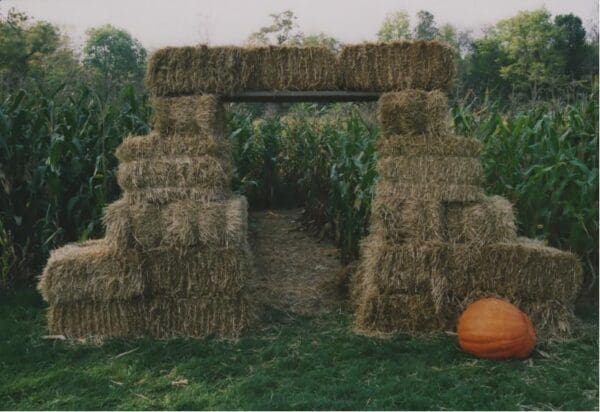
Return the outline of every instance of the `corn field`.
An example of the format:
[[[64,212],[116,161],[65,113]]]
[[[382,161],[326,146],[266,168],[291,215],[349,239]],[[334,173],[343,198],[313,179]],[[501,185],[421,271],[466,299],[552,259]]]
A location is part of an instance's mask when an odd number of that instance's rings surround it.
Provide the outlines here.
[[[20,279],[27,280],[37,275],[50,250],[63,243],[102,235],[101,217],[104,206],[120,196],[115,177],[117,163],[113,153],[125,135],[148,132],[149,105],[146,97],[127,87],[119,96],[101,96],[83,85],[69,89],[22,91],[0,97],[0,279],[0,289]],[[326,106],[298,103],[282,114],[256,116],[247,106],[235,106],[230,110],[229,121],[236,173],[233,183],[234,189],[246,195],[252,208],[304,207],[303,224],[320,236],[334,239],[345,263],[358,257],[360,239],[366,234],[373,188],[377,178],[375,143],[378,134],[373,105],[340,104]],[[478,137],[484,144],[483,160],[488,194],[502,194],[516,205],[521,234],[546,240],[552,245],[577,252],[587,268],[589,288],[594,284],[598,268],[598,96],[595,92],[572,105],[539,105],[516,112],[509,112],[492,103],[476,107],[460,103],[452,105],[452,117],[456,133]]]

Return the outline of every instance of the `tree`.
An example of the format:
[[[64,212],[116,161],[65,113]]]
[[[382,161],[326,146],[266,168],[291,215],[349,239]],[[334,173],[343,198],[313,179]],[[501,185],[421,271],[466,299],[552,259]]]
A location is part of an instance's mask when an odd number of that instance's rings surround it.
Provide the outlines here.
[[[258,31],[253,33],[249,36],[248,41],[251,45],[265,45],[274,44],[281,45],[292,42],[297,41],[302,34],[293,31],[299,27],[296,22],[297,18],[291,10],[287,10],[281,13],[268,15],[274,20],[271,25],[261,27]]]
[[[141,82],[144,75],[147,52],[138,40],[134,39],[127,31],[117,28],[111,25],[106,25],[99,27],[90,29],[87,33],[88,37],[84,47],[84,64],[98,71],[104,78],[108,85],[117,85],[126,82]]]
[[[439,31],[436,24],[433,14],[428,11],[422,10],[417,13],[417,24],[414,30],[414,37],[417,39],[427,39],[431,40],[437,38],[439,35]]]
[[[60,33],[57,27],[47,22],[41,22],[31,23],[29,18],[26,14],[10,9],[5,16],[0,15],[0,76],[4,82],[13,85],[25,79],[37,65],[41,64],[46,58],[58,49],[60,42]]]
[[[324,46],[328,48],[333,51],[336,51],[340,49],[341,45],[340,41],[335,38],[323,33],[304,35],[300,33],[300,34],[293,39],[290,44],[306,46]]]
[[[388,14],[384,20],[377,34],[379,42],[388,42],[398,40],[408,40],[411,38],[410,25],[410,19],[406,11],[402,10]]]
[[[554,17],[554,23],[559,31],[559,37],[556,45],[557,51],[565,57],[565,66],[566,74],[573,78],[580,78],[582,74],[586,72],[586,57],[589,51],[585,41],[586,37],[586,31],[583,26],[580,18],[572,14],[558,15]]]
[[[438,32],[437,39],[441,41],[446,43],[456,50],[458,50],[459,46],[457,30],[450,24],[445,24],[440,27]]]
[[[495,35],[506,53],[510,62],[500,68],[500,73],[503,78],[510,81],[516,92],[528,94],[533,101],[537,100],[543,92],[555,90],[559,85],[564,84],[565,58],[561,53],[557,52],[556,43],[560,33],[556,26],[552,23],[550,13],[544,9],[527,12],[520,12],[516,16],[496,23]]]

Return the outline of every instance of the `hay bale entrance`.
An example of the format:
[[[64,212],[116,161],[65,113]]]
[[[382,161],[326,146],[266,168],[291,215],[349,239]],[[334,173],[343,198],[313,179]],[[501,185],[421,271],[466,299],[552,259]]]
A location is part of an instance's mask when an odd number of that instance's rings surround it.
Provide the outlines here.
[[[258,302],[266,309],[272,308],[291,315],[310,316],[322,314],[338,309],[343,302],[335,286],[337,277],[343,268],[337,257],[339,253],[335,246],[327,241],[320,241],[301,229],[297,220],[301,212],[298,208],[291,210],[267,210],[251,212],[249,218],[249,241],[254,254],[256,271],[252,286]]]

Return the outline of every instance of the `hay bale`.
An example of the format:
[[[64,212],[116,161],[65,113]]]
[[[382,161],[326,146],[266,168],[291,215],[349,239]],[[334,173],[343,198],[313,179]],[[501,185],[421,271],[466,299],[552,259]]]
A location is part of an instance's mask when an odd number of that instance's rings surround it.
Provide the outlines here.
[[[137,190],[130,190],[123,193],[123,199],[127,204],[132,205],[139,203],[150,203],[158,205],[163,205],[173,202],[187,200],[201,202],[208,202],[221,201],[231,197],[232,193],[228,187],[192,188],[170,187],[165,187],[161,188],[149,188]]]
[[[504,242],[514,242],[517,238],[515,218],[512,206],[508,200],[499,196],[486,196],[480,202],[468,203],[448,203],[446,211],[446,223],[449,242],[474,244],[478,246],[491,243]]]
[[[408,156],[397,156],[395,157],[385,157],[378,160],[376,168],[381,180],[406,184],[416,183],[421,184],[456,185],[479,185],[483,180],[483,169],[479,158],[465,157],[423,156],[416,157]]]
[[[247,238],[247,200],[242,196],[236,196],[224,201],[201,202],[193,200],[183,200],[161,205],[146,202],[129,204],[123,199],[108,206],[105,212],[104,219],[106,227],[106,240],[112,244],[114,249],[126,249],[135,248],[141,251],[149,251],[159,249],[182,249],[190,247],[217,248],[236,247],[245,243]]]
[[[436,201],[432,202],[419,200],[393,199],[383,199],[379,197],[375,197],[372,204],[371,215],[371,232],[381,233],[385,240],[393,243],[437,241],[445,241],[445,208],[442,202]]]
[[[391,203],[400,200],[412,200],[417,199],[425,201],[464,202],[474,202],[480,200],[484,195],[483,191],[479,186],[471,185],[449,184],[420,184],[396,182],[383,180],[379,180],[376,185],[374,199],[379,199],[383,203],[389,202]]]
[[[38,289],[46,301],[53,304],[76,301],[95,301],[117,299],[129,299],[136,296],[140,296],[144,291],[143,273],[140,269],[140,263],[135,253],[118,253],[102,240],[96,240],[77,244],[71,244],[55,250],[51,253],[38,284]]]
[[[222,94],[227,95],[248,90],[259,91],[308,90],[337,90],[337,63],[336,54],[324,47],[269,46],[251,48],[198,46],[194,47],[168,48],[157,51],[150,59],[147,75],[147,84],[151,92],[158,96],[197,94]]]
[[[469,138],[449,135],[445,136],[417,135],[390,135],[388,136],[382,136],[377,140],[376,145],[378,158],[401,156],[437,156],[470,157],[477,158],[481,155],[482,146],[481,142],[474,138]]]
[[[212,136],[220,137],[225,134],[224,109],[217,96],[211,95],[198,96],[160,97],[154,97],[152,101],[153,111],[152,122],[153,128],[162,135],[167,135],[171,134],[180,135],[189,135]]]
[[[157,132],[153,132],[145,136],[130,136],[125,138],[115,153],[120,162],[125,162],[137,160],[157,158],[167,158],[187,156],[194,157],[209,155],[229,161],[231,161],[231,144],[226,138],[211,136],[183,135],[185,136],[175,135],[161,136]]]
[[[337,59],[335,53],[323,46],[300,47],[294,46],[266,46],[250,48],[246,51],[251,72],[246,85],[246,90],[257,91],[312,91],[337,90]]]
[[[381,134],[384,136],[397,135],[401,136],[408,135],[448,136],[448,105],[446,95],[439,91],[425,92],[427,91],[410,89],[399,92],[382,94],[378,102],[378,118],[381,128]]]
[[[341,89],[359,91],[393,91],[411,89],[433,90],[437,89],[446,90],[450,87],[454,74],[454,52],[447,45],[433,41],[420,40],[412,42],[403,41],[390,43],[350,45],[342,48],[338,61],[339,67],[339,84]]]
[[[354,330],[358,333],[376,337],[383,337],[400,332],[415,334],[424,333],[442,330],[450,325],[446,315],[436,313],[431,296],[425,293],[417,294],[381,294],[373,289],[367,289],[359,304],[355,313]]]
[[[187,157],[167,158],[145,159],[121,163],[118,168],[117,177],[118,184],[126,191],[154,188],[166,188],[181,187],[211,190],[217,190],[228,187],[233,173],[233,168],[230,162],[210,156],[201,156],[199,157]]]
[[[529,243],[494,243],[474,248],[466,244],[454,244],[448,256],[448,270],[449,288],[454,296],[466,296],[475,289],[495,293],[514,299],[536,301],[552,300],[568,304],[573,303],[580,289],[582,282],[582,268],[578,259],[574,254],[556,249]]]
[[[123,301],[93,302],[81,301],[51,305],[48,311],[48,325],[50,334],[61,334],[71,338],[102,337],[130,337],[149,336],[157,338],[186,337],[197,337],[216,336],[220,338],[237,338],[255,319],[254,307],[245,295],[231,296],[215,295],[204,299],[186,298],[141,298]]]
[[[149,60],[146,78],[146,83],[151,93],[157,96],[199,94],[228,94],[244,90],[249,77],[252,73],[248,64],[248,54],[246,49],[239,47],[209,47],[205,45],[201,45],[193,47],[170,47],[161,49],[152,54]]]
[[[447,257],[447,245],[441,242],[419,242],[399,244],[392,244],[388,242],[378,233],[368,235],[361,243],[361,264],[362,280],[358,287],[365,290],[373,286],[382,294],[399,293],[411,294],[430,293],[436,288],[435,295],[439,298],[436,307],[440,308],[445,295],[444,281],[446,277],[445,264]]]
[[[248,244],[245,243],[237,247],[219,248],[204,248],[192,247],[176,250],[161,249],[144,255],[142,266],[147,282],[146,296],[167,297],[183,296],[204,299],[215,294],[227,295],[238,294],[244,292],[253,273],[253,260]]]

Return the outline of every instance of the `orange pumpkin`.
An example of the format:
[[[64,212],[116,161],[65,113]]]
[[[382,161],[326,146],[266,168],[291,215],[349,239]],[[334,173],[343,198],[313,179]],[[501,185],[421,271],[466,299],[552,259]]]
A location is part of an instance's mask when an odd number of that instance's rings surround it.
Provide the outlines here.
[[[522,359],[528,357],[534,349],[536,341],[536,335],[532,323],[526,314],[521,311],[515,306],[506,301],[494,298],[485,298],[470,304],[462,314],[458,321],[457,330],[460,347],[466,352],[479,357],[493,359],[504,359],[513,358]]]

